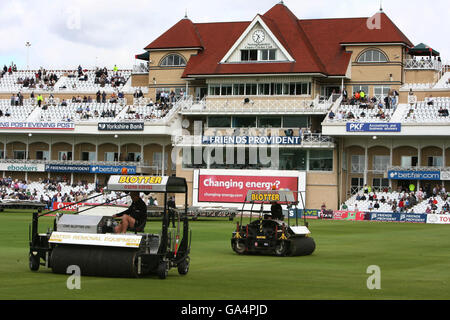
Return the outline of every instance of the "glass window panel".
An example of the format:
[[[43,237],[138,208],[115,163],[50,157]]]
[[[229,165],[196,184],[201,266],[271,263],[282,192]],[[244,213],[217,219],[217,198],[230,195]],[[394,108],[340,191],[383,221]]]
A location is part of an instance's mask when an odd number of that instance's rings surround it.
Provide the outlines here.
[[[225,117],[216,116],[212,117],[208,117],[208,127],[212,127],[227,128],[231,127],[231,117]]]
[[[307,156],[307,150],[291,149],[280,149],[279,154],[280,158],[279,163],[279,170],[306,170]]]
[[[283,119],[283,128],[307,128],[308,126],[308,117],[306,116],[284,116]]]
[[[236,128],[252,127],[256,127],[256,117],[233,117],[233,127]]]
[[[269,49],[269,60],[273,61],[274,60],[276,59],[276,51],[275,49],[271,49],[270,51]]]
[[[259,117],[258,126],[259,127],[261,128],[266,127],[281,128],[281,117]]]
[[[256,95],[257,93],[257,85],[255,84],[246,84],[246,94],[249,95]]]
[[[333,169],[333,150],[310,150],[309,155],[309,170],[312,171],[332,171]]]

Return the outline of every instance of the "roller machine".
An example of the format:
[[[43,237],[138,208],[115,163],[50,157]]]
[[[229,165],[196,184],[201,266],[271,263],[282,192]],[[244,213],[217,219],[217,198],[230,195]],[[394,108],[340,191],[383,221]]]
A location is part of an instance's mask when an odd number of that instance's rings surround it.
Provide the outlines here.
[[[284,220],[274,219],[264,207],[275,202],[288,206],[288,209],[293,208],[297,209],[298,201],[295,200],[293,191],[283,190],[249,190],[242,208],[240,222],[237,222],[236,230],[232,234],[231,245],[233,250],[239,254],[266,254],[280,256],[298,256],[309,255],[313,253],[315,249],[315,243],[308,228],[308,223],[304,219],[304,225],[299,225],[298,217],[295,218],[295,224],[291,224],[289,214],[287,217],[287,224]],[[244,226],[243,219],[244,212],[250,212],[250,222]],[[253,213],[258,213],[258,219],[252,221]],[[250,209],[244,210],[245,206],[250,206]]]
[[[107,189],[117,191],[127,192],[131,191],[159,193],[164,193],[164,209],[162,219],[162,227],[159,233],[144,233],[145,223],[124,234],[114,234],[114,226],[117,224],[113,217],[76,214],[57,214],[53,226],[53,230],[43,234],[38,232],[38,218],[53,212],[42,214],[41,210],[34,212],[30,232],[29,266],[31,270],[37,271],[41,265],[52,269],[54,273],[66,274],[69,266],[75,265],[79,267],[82,275],[91,276],[124,277],[141,277],[150,274],[156,274],[162,279],[167,278],[169,269],[176,267],[181,275],[187,274],[190,266],[190,254],[191,232],[188,224],[187,213],[187,185],[184,178],[172,177],[136,176],[114,175],[109,178]],[[185,202],[184,211],[178,209],[177,228],[169,228],[169,221],[167,203],[168,194],[184,193]]]

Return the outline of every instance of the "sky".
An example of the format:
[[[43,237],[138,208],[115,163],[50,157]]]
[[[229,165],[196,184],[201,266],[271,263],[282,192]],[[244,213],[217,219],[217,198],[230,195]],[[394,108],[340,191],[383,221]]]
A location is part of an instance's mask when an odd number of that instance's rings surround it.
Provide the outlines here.
[[[1,0],[0,5],[0,66],[15,63],[19,69],[36,69],[42,66],[47,69],[74,69],[80,65],[88,69],[97,66],[112,68],[115,64],[120,68],[131,68],[137,62],[133,56],[144,52],[143,48],[184,17],[186,13],[193,22],[250,21],[258,14],[263,14],[280,1],[278,0],[147,0]],[[423,42],[440,52],[443,61],[450,61],[450,21],[449,17],[450,1],[446,0],[425,1],[421,0],[317,0],[285,0],[284,4],[300,19],[340,18],[353,17],[371,17],[379,10],[381,1],[383,10],[398,27],[415,45]],[[32,45],[28,48],[24,45],[27,41]]]

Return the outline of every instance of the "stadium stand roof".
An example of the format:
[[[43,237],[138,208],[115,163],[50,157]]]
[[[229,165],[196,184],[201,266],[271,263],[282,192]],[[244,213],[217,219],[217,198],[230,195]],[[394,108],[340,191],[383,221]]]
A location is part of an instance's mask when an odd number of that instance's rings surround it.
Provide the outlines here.
[[[384,12],[380,12],[381,29],[371,29],[367,27],[368,18],[320,19],[299,20],[283,3],[278,3],[263,15],[257,15],[254,19],[261,19],[276,39],[292,57],[294,61],[286,61],[266,63],[220,63],[224,57],[253,21],[238,22],[194,23],[185,17],[145,48],[150,51],[178,48],[197,48],[201,49],[198,54],[191,57],[183,74],[183,78],[210,75],[257,74],[279,74],[288,73],[321,74],[325,76],[345,76],[350,61],[351,53],[346,51],[342,44],[383,43],[399,43],[413,48],[412,43],[397,27]]]

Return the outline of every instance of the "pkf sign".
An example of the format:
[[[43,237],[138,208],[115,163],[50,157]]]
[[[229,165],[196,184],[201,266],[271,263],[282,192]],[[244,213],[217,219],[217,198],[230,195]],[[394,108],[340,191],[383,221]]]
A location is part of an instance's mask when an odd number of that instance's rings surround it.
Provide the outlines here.
[[[352,122],[346,124],[346,131],[349,132],[400,132],[401,130],[401,124],[399,123],[362,123]]]

